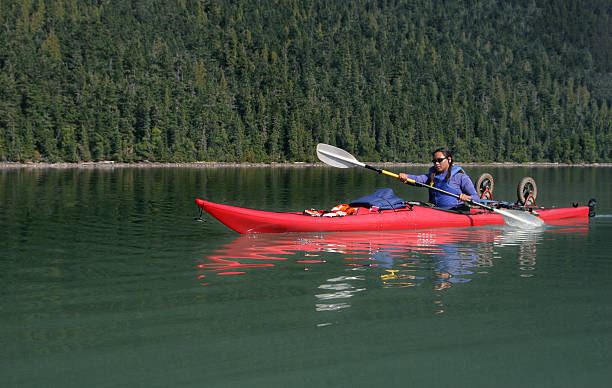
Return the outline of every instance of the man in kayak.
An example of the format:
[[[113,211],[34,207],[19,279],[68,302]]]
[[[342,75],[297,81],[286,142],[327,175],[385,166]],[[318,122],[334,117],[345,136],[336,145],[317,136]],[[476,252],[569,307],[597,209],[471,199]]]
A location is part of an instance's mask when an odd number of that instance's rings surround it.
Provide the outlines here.
[[[434,190],[429,190],[429,202],[442,209],[466,210],[467,206],[463,203],[470,200],[480,202],[479,197],[471,180],[461,167],[454,165],[452,156],[450,151],[444,148],[439,148],[432,153],[433,157],[432,161],[433,165],[430,169],[428,175],[414,175],[402,173],[399,174],[399,179],[405,183],[410,179],[433,186],[448,192],[459,195],[459,199]]]

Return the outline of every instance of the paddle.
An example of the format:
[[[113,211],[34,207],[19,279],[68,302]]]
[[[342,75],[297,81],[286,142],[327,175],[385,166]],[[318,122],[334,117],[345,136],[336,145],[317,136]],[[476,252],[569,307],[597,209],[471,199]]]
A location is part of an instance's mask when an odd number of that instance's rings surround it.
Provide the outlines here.
[[[399,179],[399,175],[391,172],[368,165],[357,160],[353,155],[342,149],[320,142],[317,146],[317,156],[323,162],[333,167],[344,168],[359,166]],[[544,224],[543,220],[530,213],[507,210],[495,208],[475,201],[470,200],[468,203],[502,215],[506,224],[523,228],[535,228]],[[410,179],[409,178],[407,183],[437,191],[442,193],[460,199],[459,195]]]

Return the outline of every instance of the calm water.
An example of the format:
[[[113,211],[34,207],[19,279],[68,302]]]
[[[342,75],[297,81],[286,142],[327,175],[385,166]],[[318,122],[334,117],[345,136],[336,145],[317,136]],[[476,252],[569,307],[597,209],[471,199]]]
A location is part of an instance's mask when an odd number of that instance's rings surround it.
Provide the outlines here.
[[[195,198],[270,210],[325,209],[388,186],[405,199],[426,200],[426,192],[365,170],[321,168],[184,168],[85,170],[0,170],[0,279],[0,385],[25,387],[140,386],[268,387],[275,386],[402,386],[507,387],[526,386],[549,387],[606,386],[612,376],[612,242],[612,168],[467,168],[473,179],[485,171],[495,176],[494,199],[515,201],[517,184],[523,176],[533,176],[538,184],[538,205],[559,207],[598,198],[598,216],[587,222],[574,222],[529,232],[509,228],[445,229],[382,233],[293,234],[240,236],[206,215],[207,222],[196,222]]]

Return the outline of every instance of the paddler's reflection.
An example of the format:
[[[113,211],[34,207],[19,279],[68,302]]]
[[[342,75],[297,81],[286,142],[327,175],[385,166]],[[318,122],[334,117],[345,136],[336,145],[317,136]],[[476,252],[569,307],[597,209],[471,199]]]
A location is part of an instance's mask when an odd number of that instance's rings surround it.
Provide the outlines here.
[[[465,247],[461,248],[454,244],[450,244],[441,246],[440,254],[434,256],[432,261],[435,278],[434,288],[438,290],[449,288],[455,284],[471,282],[474,272],[474,268],[478,266],[478,252],[477,248],[473,248]]]
[[[471,276],[474,274],[473,268],[478,267],[481,260],[479,255],[475,249],[465,248],[461,249],[455,245],[441,246],[434,255],[429,255],[425,258],[419,258],[415,257],[411,260],[405,263],[397,264],[396,269],[388,264],[393,260],[384,252],[378,252],[372,257],[384,267],[386,272],[380,275],[382,281],[383,287],[398,287],[421,286],[423,281],[429,278],[433,284],[433,288],[437,290],[449,288],[454,284],[468,282],[472,280]],[[428,277],[425,272],[431,272]],[[430,267],[429,271],[423,267]]]
[[[455,231],[453,235],[446,232],[437,234],[432,232],[420,233],[416,236],[416,245],[407,246],[403,255],[396,251],[392,252],[382,249],[371,254],[372,266],[382,267],[386,270],[380,277],[384,287],[397,287],[420,286],[428,279],[433,288],[437,290],[447,289],[458,283],[466,283],[470,281],[476,272],[481,273],[493,265],[493,251],[492,246],[496,231],[482,231],[477,235],[473,235],[473,231]]]

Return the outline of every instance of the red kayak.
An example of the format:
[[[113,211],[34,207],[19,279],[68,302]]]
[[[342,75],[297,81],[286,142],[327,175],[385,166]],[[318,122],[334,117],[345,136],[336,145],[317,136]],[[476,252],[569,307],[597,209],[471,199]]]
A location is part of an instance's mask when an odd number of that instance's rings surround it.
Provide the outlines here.
[[[316,217],[300,212],[276,212],[257,210],[215,203],[196,198],[196,204],[202,209],[234,231],[244,234],[251,233],[319,232],[374,231],[406,230],[441,227],[463,227],[504,224],[504,219],[500,214],[480,209],[472,209],[472,214],[466,214],[424,206],[414,205],[401,209],[387,210],[373,210],[369,208],[358,208],[355,214],[338,217]],[[587,205],[566,208],[536,209],[532,212],[545,222],[573,218],[586,218],[595,211]]]

